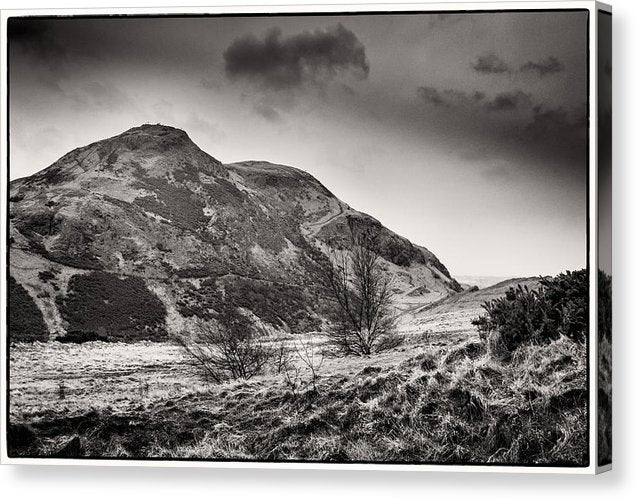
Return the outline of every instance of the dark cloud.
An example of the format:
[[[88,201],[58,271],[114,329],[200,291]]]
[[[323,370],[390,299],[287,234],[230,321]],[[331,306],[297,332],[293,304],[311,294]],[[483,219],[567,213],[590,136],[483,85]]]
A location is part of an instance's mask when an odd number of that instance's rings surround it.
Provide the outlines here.
[[[531,102],[531,99],[530,95],[524,92],[519,90],[511,92],[505,92],[497,94],[492,100],[485,103],[485,108],[489,111],[511,111],[525,106],[529,106]]]
[[[520,69],[521,72],[537,72],[540,77],[543,77],[547,75],[561,72],[564,70],[564,66],[555,56],[550,56],[543,60],[535,62],[533,61],[529,61],[521,66]]]
[[[476,91],[470,93],[458,90],[450,89],[446,89],[440,90],[434,87],[424,86],[417,89],[418,96],[427,103],[437,107],[458,108],[464,108],[467,110],[481,110],[493,112],[506,111],[510,111],[531,105],[531,96],[528,94],[519,90],[510,92],[504,92],[496,94],[492,99],[487,99],[484,92]]]
[[[461,156],[476,161],[492,161],[524,157],[541,165],[554,165],[559,162],[559,169],[564,172],[581,164],[585,157],[586,147],[586,106],[571,108],[555,107],[539,101],[531,95],[520,90],[509,91],[486,95],[480,92],[469,92],[431,87],[418,87],[418,97],[429,107],[427,123],[434,124],[434,132],[454,147]],[[488,172],[495,177],[504,178],[504,172]]]
[[[485,97],[484,93],[477,91],[470,94],[459,90],[447,89],[440,90],[434,87],[424,86],[417,89],[418,96],[424,101],[435,106],[442,107],[458,107],[462,106],[469,107],[480,103]]]
[[[53,34],[49,21],[40,19],[28,18],[14,17],[9,19],[7,30],[9,44],[11,48],[18,47],[27,52],[35,56],[42,61],[53,62],[66,59],[67,55],[67,49],[58,42]]]
[[[443,106],[448,107],[451,105],[449,101],[444,98],[443,94],[444,93],[435,88],[426,86],[428,87],[418,87],[417,92],[419,97],[426,102],[432,104],[436,106]]]
[[[476,61],[472,63],[472,67],[476,72],[484,74],[496,74],[509,72],[510,68],[508,64],[493,53],[489,53],[478,57]]]
[[[265,89],[274,90],[286,90],[303,86],[308,83],[321,85],[330,81],[339,73],[350,72],[359,78],[366,78],[369,73],[369,65],[364,46],[353,32],[339,24],[332,27],[310,31],[283,38],[280,28],[269,29],[262,40],[250,34],[237,39],[223,53],[226,74],[231,79],[245,79],[253,81]]]
[[[546,106],[538,105],[533,107],[533,114],[532,121],[528,124],[527,129],[535,139],[549,139],[566,135],[579,135],[581,131],[586,131],[586,116],[583,109],[576,117],[569,113],[561,107],[553,108],[547,108]]]
[[[568,111],[561,107],[549,107],[545,105],[533,106],[531,118],[524,129],[518,135],[525,140],[527,146],[543,150],[544,155],[550,155],[558,159],[567,161],[565,165],[559,168],[568,168],[569,164],[586,171],[581,167],[585,164],[587,139],[587,126],[586,107],[584,106],[576,110]]]

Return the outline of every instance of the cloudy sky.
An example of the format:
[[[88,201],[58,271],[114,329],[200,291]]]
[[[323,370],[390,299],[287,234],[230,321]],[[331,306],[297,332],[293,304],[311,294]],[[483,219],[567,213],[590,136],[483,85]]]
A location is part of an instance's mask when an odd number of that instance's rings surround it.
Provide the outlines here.
[[[15,20],[10,22],[10,176],[17,179],[42,169],[73,148],[116,134],[143,123],[161,123],[183,128],[200,147],[223,162],[258,159],[296,166],[311,173],[349,205],[377,217],[384,225],[435,252],[454,274],[513,276],[548,274],[586,266],[586,14],[582,12],[514,13],[198,18],[70,18]]]

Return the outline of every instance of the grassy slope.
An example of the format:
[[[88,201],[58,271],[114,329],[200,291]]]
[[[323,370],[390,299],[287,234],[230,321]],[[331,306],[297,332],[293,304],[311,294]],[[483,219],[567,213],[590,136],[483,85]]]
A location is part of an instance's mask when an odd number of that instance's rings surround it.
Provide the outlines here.
[[[519,285],[528,287],[532,289],[537,287],[539,282],[539,278],[512,278],[482,289],[474,290],[467,290],[457,294],[446,297],[434,303],[426,305],[418,311],[424,314],[428,312],[438,314],[445,312],[465,310],[481,309],[482,304],[495,298],[503,296],[508,289]]]
[[[469,335],[475,334],[475,330],[471,323],[472,319],[484,313],[482,306],[483,302],[502,296],[509,287],[514,287],[519,284],[533,289],[538,286],[538,278],[516,278],[507,280],[483,289],[475,290],[467,290],[444,298],[427,305],[418,307],[409,312],[403,314],[400,319],[401,327],[403,331],[411,333],[430,332],[443,333],[447,335],[457,335],[465,338]]]

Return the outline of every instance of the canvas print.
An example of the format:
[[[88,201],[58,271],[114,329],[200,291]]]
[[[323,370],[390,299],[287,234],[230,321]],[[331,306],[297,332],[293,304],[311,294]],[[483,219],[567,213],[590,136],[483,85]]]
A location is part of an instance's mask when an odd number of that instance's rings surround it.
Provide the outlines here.
[[[285,462],[290,463],[486,465],[583,468],[596,461],[590,454],[589,362],[588,79],[589,10],[576,9],[207,15],[19,16],[8,19],[8,116],[7,421],[5,427],[9,457]],[[609,402],[598,418],[610,425],[610,322],[600,330],[600,399]],[[610,290],[610,268],[600,246],[600,290]],[[604,427],[599,460],[610,460],[610,427]],[[611,176],[600,160],[600,192]]]

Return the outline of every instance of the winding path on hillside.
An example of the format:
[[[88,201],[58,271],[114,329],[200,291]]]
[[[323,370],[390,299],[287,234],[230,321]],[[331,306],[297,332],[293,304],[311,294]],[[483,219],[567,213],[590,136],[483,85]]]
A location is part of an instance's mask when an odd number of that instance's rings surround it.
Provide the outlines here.
[[[342,203],[338,203],[339,213],[331,213],[321,219],[317,221],[304,224],[304,225],[309,231],[312,235],[316,235],[320,230],[320,229],[339,217],[344,215],[345,211]]]

